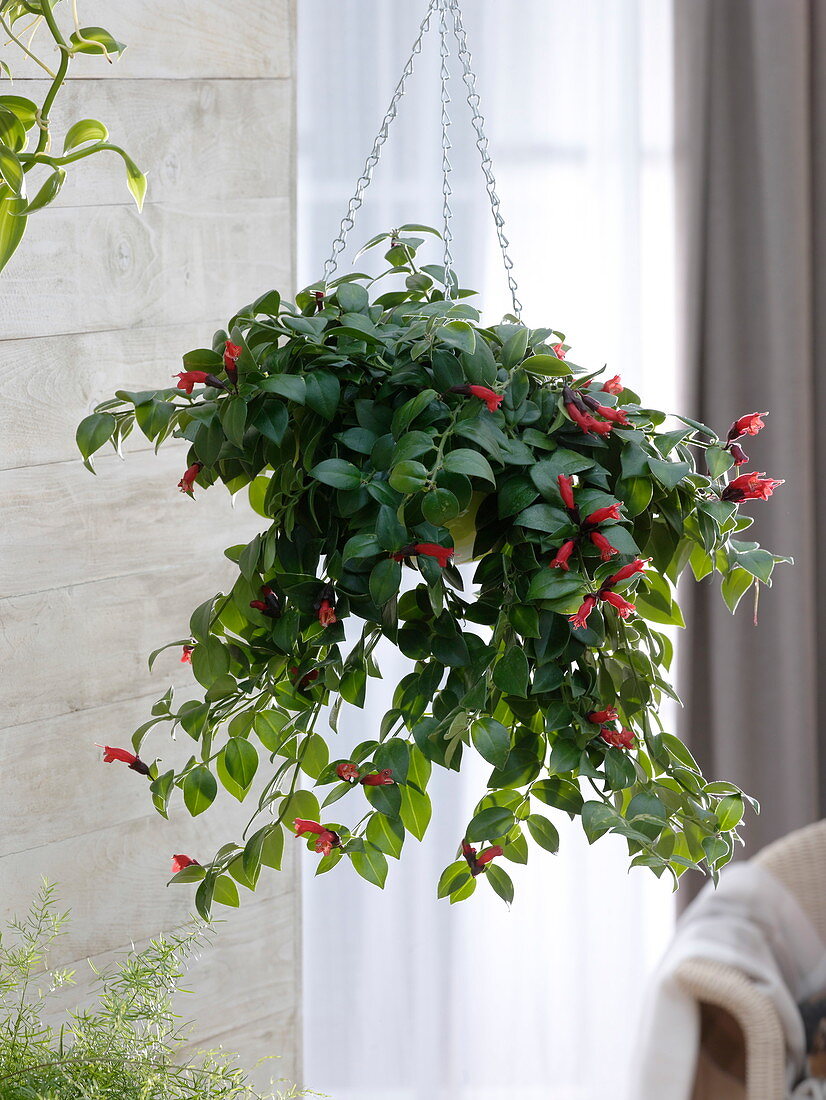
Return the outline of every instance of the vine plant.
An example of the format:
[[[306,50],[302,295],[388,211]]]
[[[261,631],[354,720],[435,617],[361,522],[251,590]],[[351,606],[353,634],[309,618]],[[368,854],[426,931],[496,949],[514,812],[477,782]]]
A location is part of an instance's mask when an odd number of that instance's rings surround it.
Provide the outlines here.
[[[69,166],[101,152],[114,152],[122,158],[126,171],[126,183],[140,211],[148,184],[145,175],[121,146],[110,142],[107,127],[97,119],[83,118],[76,121],[65,131],[60,152],[53,147],[51,112],[57,97],[67,78],[71,63],[78,54],[96,54],[110,62],[118,58],[126,47],[102,27],[80,27],[77,0],[68,0],[71,28],[62,27],[58,17],[59,0],[0,0],[0,33],[6,37],[6,47],[20,59],[25,55],[45,74],[49,82],[41,102],[13,94],[0,94],[0,271],[5,267],[23,237],[29,216],[53,202],[63,186]],[[35,35],[44,29],[54,48],[48,55],[35,49]],[[29,198],[29,175],[37,169],[45,170],[45,175],[37,191]],[[0,61],[0,77],[13,78],[12,66],[4,56]],[[55,49],[57,54],[56,64],[50,58]]]
[[[287,303],[273,290],[236,314],[208,347],[186,353],[176,385],[143,392],[120,391],[81,423],[77,441],[85,462],[110,440],[117,450],[135,424],[157,446],[173,435],[191,447],[179,488],[190,499],[220,480],[233,495],[245,488],[264,528],[248,543],[225,551],[239,569],[230,591],[211,596],[193,613],[182,651],[205,695],[175,706],[171,687],[133,737],[132,750],[106,747],[104,760],[121,760],[147,778],[156,809],[165,816],[178,795],[193,816],[208,810],[221,786],[241,801],[254,789],[257,806],[245,838],[229,842],[207,863],[202,853],[175,856],[176,881],[197,882],[196,905],[206,915],[213,900],[238,904],[237,883],[254,890],[262,865],[280,867],[285,826],[320,856],[319,873],[343,862],[380,887],[409,833],[421,840],[431,816],[428,782],[433,764],[456,771],[475,752],[491,767],[488,783],[438,885],[453,902],[471,895],[481,878],[509,902],[514,888],[504,864],[528,861],[527,837],[553,853],[560,839],[547,807],[579,818],[590,841],[610,831],[625,837],[633,864],[678,877],[689,867],[713,874],[730,859],[747,798],[730,782],[705,780],[687,747],[660,722],[661,698],[676,698],[668,677],[673,644],[662,626],[683,626],[673,587],[686,566],[698,580],[718,573],[731,612],[750,588],[769,583],[779,557],[740,536],[752,522],[740,503],[769,497],[779,481],[748,471],[741,440],[763,427],[763,413],[740,416],[722,438],[703,423],[650,409],[616,376],[604,381],[572,364],[562,332],[525,326],[513,316],[486,327],[458,287],[446,298],[443,267],[417,262],[427,227],[405,226],[368,243],[382,246],[399,290],[359,272],[309,287]],[[341,706],[363,707],[369,679],[382,674],[374,652],[385,637],[410,661],[381,723],[345,758],[334,743]],[[193,754],[180,771],[141,758],[148,740],[164,725],[193,739]],[[476,561],[470,592],[455,562]]]

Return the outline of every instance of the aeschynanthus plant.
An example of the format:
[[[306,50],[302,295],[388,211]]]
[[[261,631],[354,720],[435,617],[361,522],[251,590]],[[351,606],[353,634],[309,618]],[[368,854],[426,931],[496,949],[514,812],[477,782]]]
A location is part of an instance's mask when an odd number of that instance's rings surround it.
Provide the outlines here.
[[[491,765],[488,784],[438,886],[453,902],[471,895],[480,877],[508,901],[513,889],[504,864],[527,861],[527,835],[553,853],[559,838],[545,806],[579,817],[590,841],[610,831],[626,837],[632,864],[679,876],[690,866],[715,874],[729,860],[747,798],[730,782],[706,782],[688,749],[660,723],[661,697],[675,697],[668,678],[673,644],[659,626],[683,626],[673,587],[686,566],[698,580],[717,571],[731,611],[750,588],[769,583],[777,556],[739,537],[751,522],[741,503],[768,498],[780,482],[748,470],[742,440],[763,427],[762,414],[741,416],[722,439],[706,425],[650,410],[617,378],[587,375],[569,361],[563,333],[527,327],[513,317],[486,328],[462,290],[446,301],[441,266],[416,266],[420,227],[408,226],[369,243],[389,242],[388,261],[404,287],[369,298],[377,280],[358,273],[300,292],[294,306],[272,291],[235,315],[209,348],[188,353],[176,385],[142,393],[120,392],[80,424],[78,442],[85,461],[109,439],[117,448],[135,424],[156,444],[173,435],[191,443],[179,489],[193,499],[219,480],[234,494],[245,487],[264,528],[250,543],[226,550],[239,572],[231,591],[210,596],[192,615],[182,654],[206,694],[175,709],[170,688],[132,738],[133,754],[106,753],[148,777],[155,806],[163,816],[178,793],[193,816],[209,808],[221,785],[242,801],[268,758],[248,836],[223,846],[210,863],[197,851],[175,878],[199,883],[195,902],[205,915],[213,899],[237,905],[237,882],[254,890],[262,865],[279,867],[285,831],[302,839],[322,872],[346,859],[361,876],[381,887],[409,832],[421,840],[431,817],[428,782],[433,764],[458,771],[470,752]],[[340,708],[364,705],[369,678],[379,674],[372,651],[384,636],[411,661],[380,724],[345,760],[335,746]],[[180,771],[139,760],[146,739],[164,725],[190,735],[196,752]],[[455,563],[477,561],[469,592]]]

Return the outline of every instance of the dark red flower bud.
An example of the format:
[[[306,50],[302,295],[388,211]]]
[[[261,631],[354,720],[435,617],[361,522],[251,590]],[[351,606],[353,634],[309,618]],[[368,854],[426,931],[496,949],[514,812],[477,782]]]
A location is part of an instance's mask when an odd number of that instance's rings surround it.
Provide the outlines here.
[[[610,520],[615,521],[621,519],[620,515],[621,503],[616,503],[608,507],[601,508],[596,510],[586,517],[585,522],[586,525],[597,526]]]
[[[360,774],[358,768],[350,762],[343,762],[338,765],[336,769],[336,773],[341,780],[351,783],[358,779]]]
[[[618,395],[623,391],[624,387],[621,381],[620,375],[616,375],[605,381],[602,387],[602,391],[614,395]]]
[[[193,488],[198,475],[203,467],[203,463],[195,462],[187,469],[178,484],[179,489],[184,493],[194,498]]]
[[[577,544],[576,540],[567,540],[562,545],[557,552],[555,556],[549,564],[549,568],[559,568],[565,571],[569,571],[569,567],[568,562]]]
[[[485,865],[495,858],[503,854],[503,849],[497,845],[484,850],[477,858],[477,849],[470,845],[467,840],[463,840],[462,845],[462,854],[467,862],[472,876],[476,877],[485,870]]]
[[[182,648],[182,654],[180,660],[181,663],[191,663],[191,655],[195,648],[195,646],[190,644],[185,644]]]
[[[469,385],[468,388],[470,394],[483,401],[490,412],[495,412],[502,403],[504,399],[503,395],[497,393],[487,387],[476,385]]]
[[[783,484],[784,480],[775,480],[766,478],[764,474],[752,472],[740,475],[727,485],[720,494],[722,500],[736,503],[746,499],[757,499],[768,500],[775,488]]]
[[[634,744],[635,736],[632,730],[625,728],[619,730],[610,726],[603,726],[600,732],[600,738],[612,747],[628,749],[632,748]]]
[[[427,556],[436,559],[441,568],[446,568],[454,553],[454,549],[431,543],[408,544],[392,555],[394,560],[401,561],[406,557],[419,556]]]
[[[363,776],[360,781],[364,786],[377,786],[394,785],[394,781],[391,769],[383,769],[382,771]]]
[[[200,866],[199,862],[184,854],[177,854],[172,856],[172,866],[171,864],[172,873],[177,873],[189,866]]]
[[[317,853],[327,856],[334,847],[341,847],[341,840],[337,833],[316,822],[302,819],[295,819],[294,826],[297,838],[302,838],[306,835],[316,835],[317,839],[314,848]]]
[[[584,400],[589,407],[605,419],[621,426],[627,426],[629,422],[627,415],[622,409],[608,406],[602,404],[595,398],[589,395],[585,395]]]
[[[140,774],[147,775],[151,772],[149,768],[136,754],[121,748],[106,746],[98,746],[104,748],[103,762],[111,763],[116,761],[126,763],[130,769],[134,770]]]
[[[577,613],[570,616],[568,620],[575,629],[585,629],[587,625],[587,621],[597,602],[597,596],[590,594],[585,597]]]
[[[260,590],[264,600],[255,600],[250,602],[250,606],[260,612],[267,617],[274,619],[280,618],[282,611],[282,603],[280,598],[269,585],[263,585]]]
[[[618,549],[612,546],[606,537],[597,531],[591,531],[589,534],[590,541],[600,550],[602,561],[608,561],[614,556],[619,553]]]
[[[619,714],[614,706],[599,710],[591,711],[586,714],[586,720],[592,723],[601,725],[607,722],[617,719]]]
[[[314,291],[313,294],[315,301],[316,311],[320,313],[324,307],[324,302],[325,296],[324,292],[320,291]]]
[[[573,482],[571,477],[561,474],[557,476],[558,486],[563,503],[568,511],[574,511],[576,507],[573,489]]]
[[[601,590],[600,595],[602,600],[612,605],[617,611],[621,618],[627,618],[630,614],[636,610],[635,605],[626,600],[619,594],[610,590]]]
[[[555,343],[551,349],[559,360],[564,360],[566,355],[563,343]]]
[[[732,442],[727,444],[727,448],[731,454],[734,460],[734,465],[738,467],[748,463],[749,461],[749,457],[738,443]]]
[[[756,435],[765,425],[763,419],[769,412],[756,413],[746,414],[731,424],[728,434],[727,439],[730,443],[744,435]]]

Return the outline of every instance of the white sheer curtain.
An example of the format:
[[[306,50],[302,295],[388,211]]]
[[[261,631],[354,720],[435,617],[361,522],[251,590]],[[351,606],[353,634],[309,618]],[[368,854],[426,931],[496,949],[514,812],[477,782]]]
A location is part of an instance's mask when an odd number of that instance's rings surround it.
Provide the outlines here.
[[[410,838],[383,894],[342,868],[317,880],[308,860],[304,897],[305,1081],[339,1100],[587,1100],[620,1095],[642,986],[672,929],[670,888],[639,869],[628,875],[623,845],[607,837],[591,848],[563,816],[559,856],[532,849],[528,868],[509,865],[518,893],[510,911],[487,889],[454,908],[434,898],[438,874],[453,856],[469,811],[484,789],[486,769],[470,775],[435,774],[431,787],[438,810],[423,845]],[[463,5],[526,321],[565,330],[577,362],[593,367],[606,361],[654,404],[669,408],[674,387],[671,183],[671,7],[668,0],[479,0]],[[425,3],[382,0],[299,0],[299,276],[305,284],[317,277],[424,12]],[[408,220],[439,225],[441,207],[437,40],[431,31],[354,231],[352,245]],[[485,315],[494,318],[511,308],[466,109],[457,81],[452,106],[455,257],[462,283],[477,288]],[[386,681],[374,681],[366,711],[347,710],[342,722],[342,750],[376,730],[403,661],[388,650],[379,657]]]

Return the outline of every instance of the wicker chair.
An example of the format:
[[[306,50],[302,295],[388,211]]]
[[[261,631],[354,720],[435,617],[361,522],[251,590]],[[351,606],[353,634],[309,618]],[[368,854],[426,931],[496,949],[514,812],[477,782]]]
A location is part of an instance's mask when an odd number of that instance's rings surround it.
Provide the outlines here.
[[[701,1006],[701,1050],[694,1087],[694,1100],[781,1100],[786,1094],[786,1053],[782,1027],[771,1002],[745,975],[730,967],[698,959],[683,962],[675,975],[681,985]],[[826,942],[826,890],[824,882],[826,867],[826,821],[821,821],[793,833],[769,846],[755,857],[755,861],[782,883],[794,897],[822,939]]]

